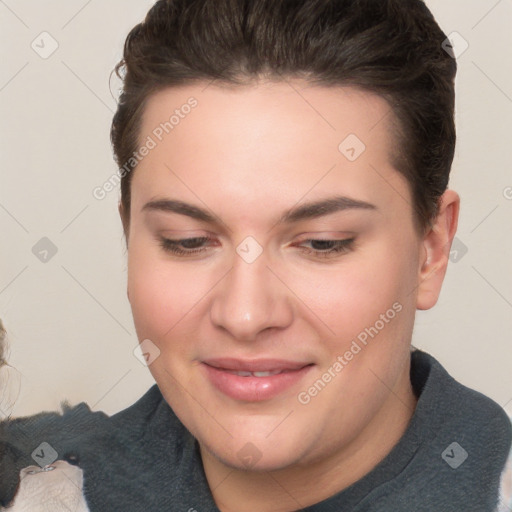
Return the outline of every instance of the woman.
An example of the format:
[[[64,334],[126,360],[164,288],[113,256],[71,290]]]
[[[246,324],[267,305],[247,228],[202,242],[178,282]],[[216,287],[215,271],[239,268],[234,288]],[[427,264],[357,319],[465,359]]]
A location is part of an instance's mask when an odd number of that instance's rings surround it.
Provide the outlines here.
[[[18,472],[36,460],[32,480],[79,466],[73,481],[90,510],[292,511],[296,510],[467,511],[497,510],[501,476],[511,444],[511,424],[498,404],[454,381],[433,357],[410,346],[416,310],[432,309],[438,299],[457,226],[460,197],[447,188],[456,139],[453,116],[456,62],[443,43],[447,39],[422,1],[304,0],[300,1],[160,0],[129,34],[118,70],[125,83],[112,126],[112,142],[121,177],[120,213],[128,248],[128,293],[142,354],[157,383],[135,405],[109,418],[81,404],[58,415],[41,415],[4,424],[0,436],[9,452],[3,462],[1,503],[42,500],[24,491]]]

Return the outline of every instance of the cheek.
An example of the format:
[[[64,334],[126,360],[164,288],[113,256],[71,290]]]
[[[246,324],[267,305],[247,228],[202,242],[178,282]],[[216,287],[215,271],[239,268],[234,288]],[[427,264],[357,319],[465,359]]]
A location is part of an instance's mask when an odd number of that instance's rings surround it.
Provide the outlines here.
[[[416,261],[413,244],[402,232],[402,236],[393,238],[392,234],[374,238],[354,253],[342,258],[339,264],[327,264],[320,266],[308,266],[301,263],[300,268],[290,265],[279,268],[279,274],[298,298],[296,311],[299,316],[317,326],[326,335],[324,339],[349,340],[364,328],[372,325],[398,301],[405,307],[407,301],[414,301]],[[128,291],[136,329],[140,340],[148,338],[158,340],[187,336],[200,326],[200,319],[208,315],[209,294],[215,294],[215,285],[225,272],[217,266],[212,266],[193,261],[185,262],[175,260],[165,255],[156,243],[134,230],[132,234],[128,256]]]
[[[329,328],[323,341],[323,356],[321,360],[321,373],[330,371],[337,376],[332,379],[334,384],[318,399],[313,407],[329,409],[341,397],[355,412],[345,414],[364,414],[361,404],[366,404],[363,409],[369,414],[376,409],[388,390],[379,379],[391,386],[396,382],[402,372],[408,356],[415,314],[415,300],[413,291],[415,284],[415,265],[414,244],[389,238],[374,242],[349,263],[315,281],[314,291],[309,291],[312,308]],[[333,415],[341,421],[347,421],[339,411],[332,411]],[[359,419],[355,416],[351,419],[358,425]],[[304,293],[308,288],[304,282]]]
[[[176,333],[186,331],[191,333],[194,329],[194,315],[203,314],[204,299],[211,288],[207,270],[168,259],[154,243],[140,241],[134,238],[129,250],[128,261],[128,293],[135,325],[140,340],[148,338],[158,341],[168,338],[176,337]]]
[[[328,379],[329,384],[311,401],[311,407],[319,414],[328,410],[333,424],[362,426],[374,414],[402,373],[409,356],[409,344],[414,322],[415,306],[413,289],[415,285],[415,258],[413,245],[389,239],[373,243],[370,250],[361,253],[349,264],[341,265],[337,272],[327,273],[316,280],[314,290],[309,289],[309,305],[318,315],[315,325],[328,325],[329,331],[322,343],[324,355],[320,361],[321,367],[315,378]],[[337,406],[340,402],[346,404],[342,410]],[[304,280],[303,293],[309,288]],[[309,384],[313,386],[316,379],[312,378]]]
[[[173,311],[172,289],[161,276],[156,268],[147,265],[133,257],[128,270],[128,290],[132,312],[139,339],[148,338],[153,339],[158,332],[163,332],[170,328],[177,313]]]
[[[414,293],[411,293],[416,285],[416,265],[412,247],[400,247],[392,239],[373,242],[348,258],[338,266],[309,276],[295,277],[297,295],[307,298],[306,303],[330,329],[330,335],[340,340],[347,340],[366,327],[372,325],[398,301],[404,309],[409,303],[414,303]]]

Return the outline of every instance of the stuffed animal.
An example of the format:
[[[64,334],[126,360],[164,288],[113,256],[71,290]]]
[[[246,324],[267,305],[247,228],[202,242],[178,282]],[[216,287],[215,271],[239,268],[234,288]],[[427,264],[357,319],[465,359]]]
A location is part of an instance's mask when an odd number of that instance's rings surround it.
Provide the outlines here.
[[[21,469],[19,476],[20,480],[14,501],[8,508],[0,508],[0,509],[9,512],[90,512],[82,495],[83,477],[83,472],[78,466],[70,464],[63,460],[57,460],[51,464],[42,467],[34,465]]]

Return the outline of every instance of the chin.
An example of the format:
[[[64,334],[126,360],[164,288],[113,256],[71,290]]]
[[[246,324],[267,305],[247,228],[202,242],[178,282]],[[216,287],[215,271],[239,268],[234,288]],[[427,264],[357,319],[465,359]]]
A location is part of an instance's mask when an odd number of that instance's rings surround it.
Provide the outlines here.
[[[233,451],[232,448],[228,449],[224,449],[221,447],[206,448],[215,458],[222,462],[225,466],[236,470],[247,471],[260,472],[279,471],[298,464],[297,455],[296,451],[283,449],[277,451],[274,449],[270,451],[265,448],[262,450],[255,444],[251,442],[246,442],[240,449]]]
[[[315,445],[316,434],[311,432],[311,428],[301,428],[294,422],[276,427],[285,415],[280,420],[273,417],[269,420],[254,422],[249,427],[246,423],[247,428],[243,428],[239,425],[230,430],[232,437],[219,442],[219,438],[211,436],[199,437],[200,444],[213,456],[227,466],[239,470],[262,471],[275,471],[299,464],[304,463],[309,451],[308,447]]]

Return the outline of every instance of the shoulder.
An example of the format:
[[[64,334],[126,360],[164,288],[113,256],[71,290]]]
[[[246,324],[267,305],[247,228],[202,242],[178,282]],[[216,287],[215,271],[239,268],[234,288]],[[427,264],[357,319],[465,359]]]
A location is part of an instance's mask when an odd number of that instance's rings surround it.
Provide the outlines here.
[[[430,417],[431,426],[442,427],[441,431],[455,431],[460,433],[473,434],[471,438],[487,442],[493,441],[490,446],[495,448],[502,456],[504,463],[509,451],[512,440],[512,428],[511,421],[502,407],[493,400],[480,392],[466,386],[454,379],[434,357],[420,350],[412,352],[411,380],[422,406],[418,412]]]
[[[421,447],[414,467],[415,485],[426,485],[433,496],[442,501],[449,496],[453,502],[460,501],[472,503],[473,510],[495,510],[500,488],[507,479],[505,466],[510,453],[512,441],[512,424],[504,409],[489,397],[456,381],[434,357],[421,351],[412,353],[411,381],[418,397],[418,403],[413,419],[417,426],[418,437]],[[450,490],[448,495],[438,489]],[[430,475],[425,484],[426,473]]]

